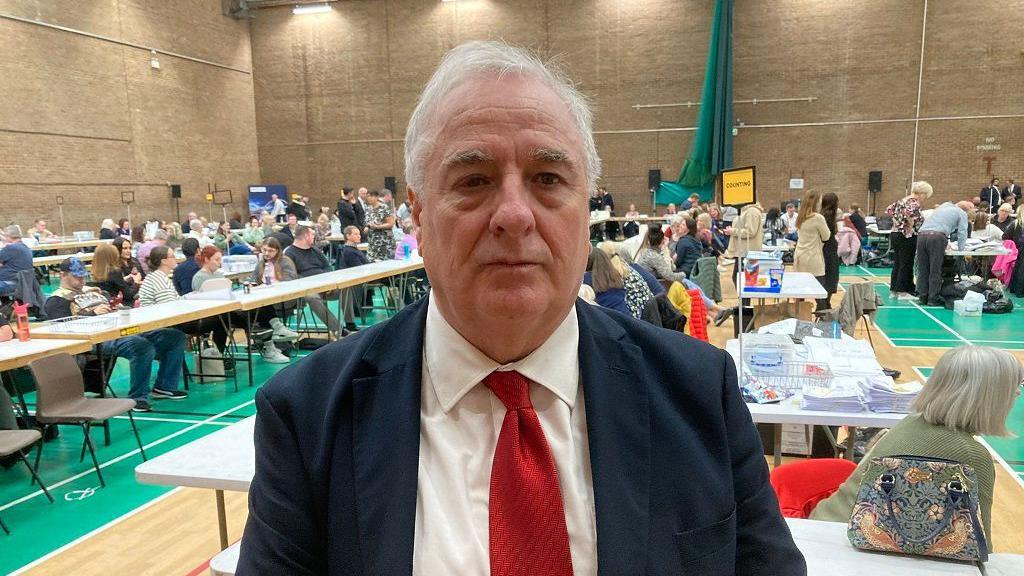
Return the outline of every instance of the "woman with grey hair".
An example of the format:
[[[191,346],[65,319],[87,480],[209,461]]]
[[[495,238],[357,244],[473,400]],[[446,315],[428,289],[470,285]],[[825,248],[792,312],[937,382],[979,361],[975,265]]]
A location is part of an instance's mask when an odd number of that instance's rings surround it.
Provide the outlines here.
[[[914,182],[908,195],[890,205],[886,210],[886,214],[890,216],[893,222],[890,238],[890,243],[893,254],[893,265],[890,281],[891,296],[908,300],[915,293],[914,268],[918,232],[924,220],[921,210],[922,202],[933,194],[933,187],[925,181]]]
[[[828,474],[822,474],[821,467],[832,467],[833,460],[810,460],[778,467],[772,474],[772,481],[784,510],[804,510],[811,519],[846,522],[850,518],[865,470],[872,458],[903,455],[952,460],[969,466],[977,473],[980,510],[986,535],[991,542],[991,514],[995,476],[991,454],[974,436],[1012,436],[1005,422],[1021,390],[1024,368],[1008,351],[989,347],[964,346],[947,351],[939,360],[932,374],[912,405],[912,412],[878,440],[848,477],[838,485],[822,486]],[[820,496],[834,490],[830,497],[818,501]],[[798,513],[785,515],[801,517]]]

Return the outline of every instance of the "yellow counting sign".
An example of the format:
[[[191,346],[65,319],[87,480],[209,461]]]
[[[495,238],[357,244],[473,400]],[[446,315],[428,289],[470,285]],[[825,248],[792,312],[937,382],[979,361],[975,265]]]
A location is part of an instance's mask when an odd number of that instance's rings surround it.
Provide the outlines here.
[[[722,171],[721,176],[723,205],[743,205],[752,203],[756,201],[755,167],[751,166]]]
[[[214,198],[213,194],[206,194],[206,199],[208,202],[212,202],[214,199]]]

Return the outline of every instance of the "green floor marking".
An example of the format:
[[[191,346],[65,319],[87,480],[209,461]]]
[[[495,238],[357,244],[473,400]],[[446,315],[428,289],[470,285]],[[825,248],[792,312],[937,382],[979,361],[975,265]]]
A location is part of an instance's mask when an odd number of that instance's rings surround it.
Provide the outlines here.
[[[61,426],[60,438],[45,444],[39,472],[56,500],[51,505],[36,486],[30,486],[28,472],[20,462],[8,470],[0,469],[0,515],[13,532],[10,536],[0,535],[0,575],[12,572],[54,551],[169,492],[172,488],[140,484],[135,480],[134,469],[142,460],[127,418],[117,418],[111,421],[111,445],[104,445],[102,429],[94,430],[93,435],[106,486],[101,488],[88,454],[79,462],[82,439],[81,429]],[[255,387],[249,388],[245,363],[237,363],[239,392],[235,392],[233,380],[200,384],[193,378],[188,398],[179,401],[153,400],[153,412],[136,414],[138,429],[148,457],[153,458],[224,427],[256,413],[253,398],[258,387],[286,365],[267,364],[255,353],[253,363]],[[128,362],[119,360],[110,381],[118,396],[126,396],[129,387]],[[366,326],[381,321],[388,316],[381,310],[368,311]],[[28,394],[29,409],[34,409],[34,394]],[[312,325],[315,317],[306,309],[306,320]],[[216,515],[211,495],[209,514]],[[50,292],[57,287],[55,282],[43,290]],[[305,356],[309,352],[297,351],[295,357]],[[357,312],[356,323],[363,327]],[[331,311],[337,311],[335,300]],[[190,358],[190,369],[196,371]]]

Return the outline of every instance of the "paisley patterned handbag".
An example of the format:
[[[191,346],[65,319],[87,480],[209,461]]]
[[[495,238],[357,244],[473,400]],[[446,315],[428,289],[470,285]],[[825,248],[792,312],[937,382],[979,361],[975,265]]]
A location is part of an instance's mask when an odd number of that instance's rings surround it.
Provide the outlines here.
[[[967,561],[987,561],[988,547],[978,508],[978,484],[976,475],[971,467],[956,461],[912,456],[874,457],[867,466],[848,526],[848,536],[853,546],[860,549],[939,557]]]

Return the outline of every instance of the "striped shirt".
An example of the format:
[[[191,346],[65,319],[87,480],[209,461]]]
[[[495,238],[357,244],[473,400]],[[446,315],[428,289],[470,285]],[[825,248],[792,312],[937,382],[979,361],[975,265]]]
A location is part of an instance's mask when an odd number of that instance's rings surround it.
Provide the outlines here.
[[[179,296],[170,277],[160,270],[154,270],[145,277],[138,292],[137,297],[141,306],[146,306],[168,302],[178,301]]]

